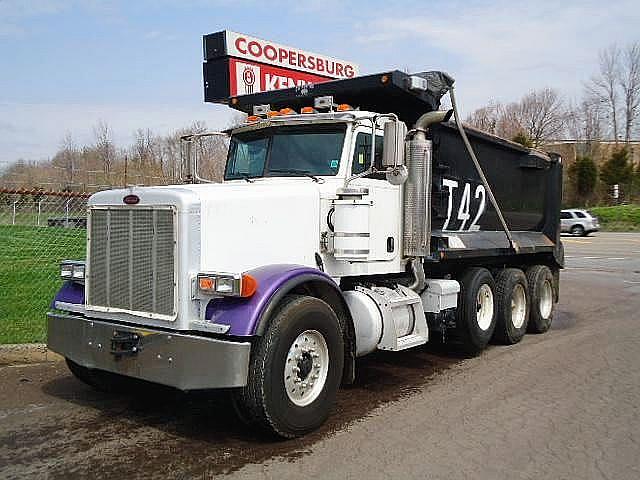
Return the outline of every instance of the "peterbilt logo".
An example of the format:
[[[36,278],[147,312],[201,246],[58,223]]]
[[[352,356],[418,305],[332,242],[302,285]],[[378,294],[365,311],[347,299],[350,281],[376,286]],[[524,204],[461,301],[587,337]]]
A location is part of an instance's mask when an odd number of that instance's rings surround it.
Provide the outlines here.
[[[140,198],[136,195],[134,194],[130,194],[123,197],[123,202],[128,205],[134,205],[140,203]]]

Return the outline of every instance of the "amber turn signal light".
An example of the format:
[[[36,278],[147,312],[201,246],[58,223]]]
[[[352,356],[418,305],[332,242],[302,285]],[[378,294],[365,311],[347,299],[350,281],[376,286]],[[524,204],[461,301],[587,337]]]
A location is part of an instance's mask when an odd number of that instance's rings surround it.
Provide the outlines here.
[[[242,274],[241,297],[249,297],[253,295],[257,290],[258,284],[257,280],[252,276],[248,274]]]

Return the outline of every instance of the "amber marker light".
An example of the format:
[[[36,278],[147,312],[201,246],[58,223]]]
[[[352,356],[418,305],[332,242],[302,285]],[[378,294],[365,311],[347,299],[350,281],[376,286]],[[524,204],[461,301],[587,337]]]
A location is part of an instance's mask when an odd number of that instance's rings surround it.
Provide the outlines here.
[[[247,117],[247,123],[251,123],[256,122],[260,120],[260,117],[256,115],[252,115]]]
[[[198,279],[199,288],[202,290],[207,291],[213,291],[215,288],[215,283],[213,278],[209,277],[200,276]]]
[[[297,114],[297,112],[293,109],[288,107],[280,110],[280,114],[285,115],[290,115]]]
[[[242,274],[241,297],[249,297],[253,295],[257,290],[258,284],[257,280],[252,276],[248,274]]]
[[[339,111],[348,111],[353,109],[350,105],[346,104],[339,104],[336,110]]]
[[[317,112],[314,108],[310,106],[306,106],[301,109],[301,113],[304,114],[310,114],[317,113]]]
[[[267,117],[269,118],[277,116],[279,116],[282,114],[278,111],[271,111],[267,113]]]

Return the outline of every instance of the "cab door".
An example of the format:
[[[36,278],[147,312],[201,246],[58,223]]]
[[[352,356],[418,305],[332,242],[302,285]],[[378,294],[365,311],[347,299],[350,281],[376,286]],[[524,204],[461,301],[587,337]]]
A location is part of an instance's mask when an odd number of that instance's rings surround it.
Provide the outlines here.
[[[355,179],[349,185],[368,188],[369,194],[365,198],[371,201],[370,214],[370,252],[367,261],[389,261],[395,259],[399,256],[402,215],[401,216],[402,200],[402,191],[400,186],[390,184],[386,179],[382,166],[383,133],[381,129],[376,135],[375,161],[374,165],[379,172]],[[359,174],[369,169],[371,162],[371,129],[362,129],[356,131],[351,162],[351,174]]]

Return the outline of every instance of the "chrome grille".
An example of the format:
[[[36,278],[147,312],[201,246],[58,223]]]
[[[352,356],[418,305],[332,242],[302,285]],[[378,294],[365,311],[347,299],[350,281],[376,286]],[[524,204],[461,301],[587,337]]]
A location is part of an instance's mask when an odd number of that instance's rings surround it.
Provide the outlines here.
[[[174,315],[175,288],[174,283],[175,253],[174,248],[174,213],[170,208],[94,208],[90,210],[89,238],[88,306],[100,309],[114,309],[170,316]]]

